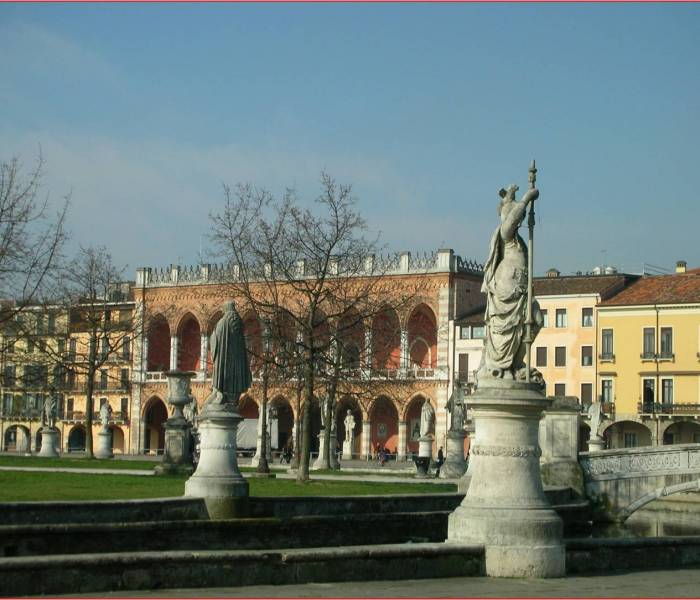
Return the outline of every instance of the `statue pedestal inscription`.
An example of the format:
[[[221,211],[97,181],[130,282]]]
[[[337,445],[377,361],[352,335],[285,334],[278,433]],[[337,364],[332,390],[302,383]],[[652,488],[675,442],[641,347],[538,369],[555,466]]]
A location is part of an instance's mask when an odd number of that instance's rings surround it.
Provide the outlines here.
[[[97,437],[97,446],[95,452],[95,457],[99,459],[104,459],[113,458],[112,439],[112,432],[108,430],[103,430],[98,432]]]
[[[233,405],[225,404],[217,406],[207,407],[200,415],[198,431],[200,436],[200,460],[194,473],[185,483],[185,496],[205,497],[208,507],[211,518],[222,518],[245,515],[250,486],[240,473],[237,461],[237,449],[236,438],[238,425],[243,419]]]
[[[58,457],[59,455],[57,450],[58,440],[58,430],[54,428],[43,427],[41,430],[41,447],[38,456],[43,457]]]
[[[194,470],[192,459],[191,436],[191,428],[188,422],[182,417],[172,417],[165,422],[165,445],[163,462],[155,468],[156,474],[191,474]]]
[[[467,466],[464,456],[464,440],[467,434],[463,431],[450,431],[447,433],[446,446],[446,460],[440,471],[439,478],[460,478],[466,472]]]
[[[565,547],[562,540],[562,521],[550,506],[544,495],[539,469],[538,427],[541,414],[550,402],[541,394],[539,384],[502,379],[483,379],[470,401],[478,437],[470,453],[471,481],[464,501],[448,518],[448,540],[485,545],[486,555],[486,574],[490,576],[511,577],[560,577],[565,575]]]
[[[425,478],[429,477],[429,469],[432,453],[432,445],[433,441],[431,436],[427,435],[419,437],[419,448],[418,457],[415,461],[417,471],[415,477],[418,478]]]

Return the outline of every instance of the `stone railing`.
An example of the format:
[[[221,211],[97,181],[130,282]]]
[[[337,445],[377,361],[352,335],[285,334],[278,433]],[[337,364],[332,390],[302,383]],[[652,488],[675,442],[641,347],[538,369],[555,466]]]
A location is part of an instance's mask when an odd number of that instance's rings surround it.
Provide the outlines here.
[[[579,457],[581,466],[586,477],[592,479],[624,479],[654,475],[674,474],[700,471],[700,444],[686,444],[661,447],[650,447],[607,450],[593,453],[580,453]]]
[[[420,253],[413,255],[407,251],[382,255],[373,255],[366,257],[362,271],[353,270],[353,275],[416,274],[450,272],[478,274],[483,273],[483,265],[473,260],[464,259],[448,248],[430,253]],[[216,283],[240,280],[240,270],[239,265],[209,264],[185,266],[174,265],[158,268],[143,267],[137,269],[136,282],[137,287],[154,287]],[[296,267],[299,277],[314,277],[313,272],[307,272],[303,260]]]

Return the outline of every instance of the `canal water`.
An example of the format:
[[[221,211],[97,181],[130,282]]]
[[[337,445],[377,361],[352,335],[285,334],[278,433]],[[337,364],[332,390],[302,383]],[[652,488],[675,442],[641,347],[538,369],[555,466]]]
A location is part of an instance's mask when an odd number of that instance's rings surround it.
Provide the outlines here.
[[[591,537],[601,538],[660,537],[691,536],[700,536],[700,512],[679,512],[664,510],[649,510],[641,509],[631,515],[629,519],[623,524],[600,524],[594,525],[590,533]]]

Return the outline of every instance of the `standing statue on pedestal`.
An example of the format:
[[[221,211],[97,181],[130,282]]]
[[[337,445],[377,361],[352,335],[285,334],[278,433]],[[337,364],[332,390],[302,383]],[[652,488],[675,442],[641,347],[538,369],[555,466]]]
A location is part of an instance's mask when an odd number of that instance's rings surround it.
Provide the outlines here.
[[[528,250],[518,231],[529,205],[539,196],[539,191],[533,187],[527,191],[519,202],[514,197],[519,188],[511,184],[506,190],[500,189],[501,200],[498,209],[501,221],[490,242],[490,252],[484,270],[482,290],[487,296],[485,316],[486,328],[485,346],[477,378],[504,378],[522,380],[529,379],[524,361],[528,348],[526,343],[528,288]],[[542,325],[542,316],[537,301],[532,302],[531,343]],[[542,382],[541,374],[533,370],[530,374],[534,382]]]
[[[111,406],[110,406],[109,402],[104,402],[101,406],[99,411],[102,428],[103,431],[108,431],[108,426],[109,422],[112,412]]]
[[[462,383],[456,379],[452,393],[447,403],[447,409],[450,414],[450,431],[463,431],[464,427],[465,414],[464,407],[464,397]]]
[[[345,434],[345,442],[352,443],[354,435],[355,421],[352,411],[348,409],[344,420]]]
[[[588,415],[590,419],[590,438],[599,438],[598,431],[600,426],[602,414],[601,406],[601,402],[592,402],[588,409]]]
[[[45,398],[42,410],[42,425],[50,429],[54,429],[57,416],[56,398],[52,394],[48,394]]]
[[[183,416],[188,423],[193,427],[195,427],[195,423],[198,413],[198,409],[197,400],[193,397],[192,401],[185,405],[183,412]]]
[[[432,427],[435,416],[434,410],[429,400],[427,398],[423,404],[421,411],[420,430],[420,436],[423,438],[429,435]]]
[[[224,314],[217,324],[210,338],[210,344],[213,368],[212,377],[212,392],[205,402],[204,409],[218,407],[229,404],[237,407],[240,395],[248,389],[252,382],[252,376],[249,365],[245,343],[242,320],[236,311],[234,301],[228,301],[223,304]]]

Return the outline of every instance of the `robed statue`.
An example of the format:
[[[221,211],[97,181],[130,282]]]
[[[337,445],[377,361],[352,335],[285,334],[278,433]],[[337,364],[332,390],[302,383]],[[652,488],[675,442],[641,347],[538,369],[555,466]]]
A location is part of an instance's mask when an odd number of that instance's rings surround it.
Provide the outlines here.
[[[588,415],[590,419],[590,437],[595,438],[599,437],[598,432],[600,426],[602,415],[602,407],[600,402],[592,402],[588,409]]]
[[[426,437],[430,433],[433,423],[435,415],[434,410],[429,400],[427,398],[423,404],[421,411],[420,426],[420,437]]]
[[[205,408],[218,407],[225,405],[237,406],[241,394],[249,388],[252,381],[245,341],[242,321],[236,310],[234,301],[228,301],[223,304],[223,315],[217,324],[210,338],[210,346],[213,366],[212,377],[212,391],[205,403]]]
[[[111,418],[112,410],[110,405],[108,402],[104,402],[100,407],[99,413],[100,415],[100,420],[103,430],[103,431],[107,431],[110,418]]]
[[[464,418],[465,414],[464,407],[464,396],[462,384],[459,380],[455,380],[452,393],[449,398],[446,407],[450,414],[450,431],[462,431],[464,427]]]
[[[491,239],[489,256],[484,268],[484,277],[481,291],[486,294],[485,322],[486,326],[485,346],[478,374],[479,379],[486,377],[525,380],[526,376],[525,358],[527,349],[525,341],[528,294],[528,249],[518,232],[529,205],[539,196],[539,191],[533,187],[526,192],[520,201],[516,201],[515,195],[519,188],[511,184],[506,190],[500,189],[501,200],[498,209],[500,222]],[[533,300],[532,309],[531,342],[542,325],[542,315],[537,302]],[[535,380],[541,381],[541,376],[535,372]]]
[[[42,425],[43,425],[50,429],[56,428],[55,426],[57,415],[56,398],[51,394],[45,395],[42,411]]]

